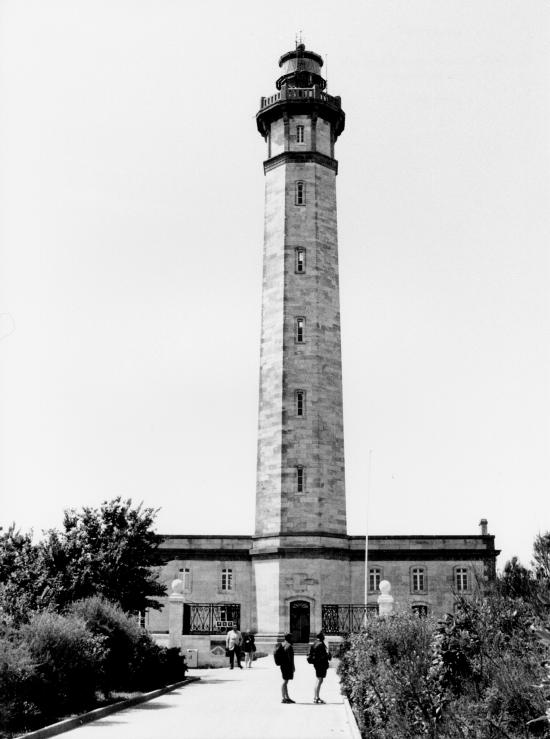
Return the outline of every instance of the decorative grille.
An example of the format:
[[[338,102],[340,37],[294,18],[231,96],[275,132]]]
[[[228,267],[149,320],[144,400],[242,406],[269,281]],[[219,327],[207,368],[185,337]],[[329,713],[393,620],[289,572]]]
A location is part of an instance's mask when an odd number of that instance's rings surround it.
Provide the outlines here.
[[[231,626],[239,626],[240,622],[240,604],[228,603],[224,604],[206,603],[201,604],[189,604],[189,634],[224,634]]]
[[[324,604],[322,607],[322,629],[325,634],[333,634],[356,633],[361,631],[364,624],[365,610],[366,608],[367,618],[378,614],[378,605],[360,605],[346,604],[342,605],[338,604]]]

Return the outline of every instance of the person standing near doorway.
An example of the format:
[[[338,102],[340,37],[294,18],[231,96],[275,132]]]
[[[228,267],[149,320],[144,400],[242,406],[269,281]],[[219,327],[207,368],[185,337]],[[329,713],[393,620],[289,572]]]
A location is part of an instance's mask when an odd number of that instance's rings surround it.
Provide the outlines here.
[[[240,646],[242,639],[241,633],[236,626],[234,626],[228,630],[226,638],[226,652],[229,658],[230,664],[230,669],[234,669],[234,661],[236,656],[238,668],[242,669],[240,654]]]
[[[320,697],[320,689],[327,672],[328,667],[332,656],[328,650],[324,640],[324,634],[320,632],[311,646],[307,660],[315,668],[316,680],[314,691],[314,698],[313,702],[316,704],[324,704],[325,702]]]

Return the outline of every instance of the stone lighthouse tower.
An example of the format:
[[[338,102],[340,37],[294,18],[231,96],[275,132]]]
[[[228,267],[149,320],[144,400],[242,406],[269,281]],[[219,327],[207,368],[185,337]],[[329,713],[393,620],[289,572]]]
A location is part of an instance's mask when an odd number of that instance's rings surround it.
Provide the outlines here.
[[[164,537],[162,579],[172,589],[166,613],[149,612],[148,627],[173,646],[198,650],[199,665],[225,664],[225,633],[231,625],[255,632],[258,649],[269,653],[280,634],[292,632],[295,643],[305,643],[321,628],[333,640],[362,628],[366,612],[377,613],[380,583],[389,580],[396,602],[419,613],[447,613],[453,610],[456,593],[473,593],[475,584],[494,577],[496,554],[493,538],[482,524],[481,536],[459,535],[370,536],[367,561],[365,537],[347,535],[346,522],[336,203],[336,174],[335,144],[346,123],[339,97],[327,95],[321,56],[300,45],[280,58],[275,93],[261,99],[256,125],[266,143],[264,259],[255,533],[242,536],[177,534]]]
[[[265,220],[260,385],[255,537],[252,552],[256,582],[259,632],[267,635],[292,630],[299,641],[307,641],[310,629],[320,627],[321,601],[332,602],[338,589],[338,601],[346,594],[348,569],[339,567],[334,552],[347,550],[345,490],[336,203],[337,162],[334,156],[335,142],[344,128],[345,118],[340,99],[326,94],[322,57],[301,45],[279,58],[280,75],[276,82],[277,92],[263,99],[256,117],[258,129],[268,145],[265,163]]]

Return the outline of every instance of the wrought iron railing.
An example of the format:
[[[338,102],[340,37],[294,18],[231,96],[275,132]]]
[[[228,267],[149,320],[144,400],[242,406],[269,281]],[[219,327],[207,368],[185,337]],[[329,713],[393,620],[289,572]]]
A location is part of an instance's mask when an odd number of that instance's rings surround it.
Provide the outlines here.
[[[361,631],[364,626],[366,613],[367,618],[374,616],[378,614],[378,605],[329,604],[324,604],[322,607],[322,631],[326,634],[334,634],[355,633]]]
[[[281,91],[270,96],[266,97],[261,97],[260,106],[261,109],[268,106],[285,99],[303,99],[307,98],[320,100],[328,103],[338,108],[341,106],[341,98],[332,96],[316,88],[303,88],[283,87]]]
[[[183,634],[224,634],[230,626],[240,626],[240,604],[230,603],[202,603],[200,604],[184,604],[183,629]]]

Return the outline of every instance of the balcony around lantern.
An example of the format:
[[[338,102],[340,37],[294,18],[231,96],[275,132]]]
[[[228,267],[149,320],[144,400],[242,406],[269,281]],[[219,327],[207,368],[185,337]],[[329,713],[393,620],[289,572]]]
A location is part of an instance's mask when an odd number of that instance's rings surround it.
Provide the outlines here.
[[[285,100],[302,100],[309,99],[322,101],[338,109],[341,109],[341,98],[338,96],[332,96],[324,92],[317,87],[307,88],[285,87],[278,92],[268,97],[261,97],[260,102],[260,110]]]
[[[256,115],[258,131],[266,139],[269,131],[269,123],[279,117],[285,109],[292,115],[294,112],[307,114],[316,107],[325,119],[331,121],[333,127],[334,141],[343,132],[345,124],[345,114],[341,106],[341,97],[329,95],[316,85],[312,87],[302,88],[283,85],[280,91],[268,97],[260,97],[260,108]]]

